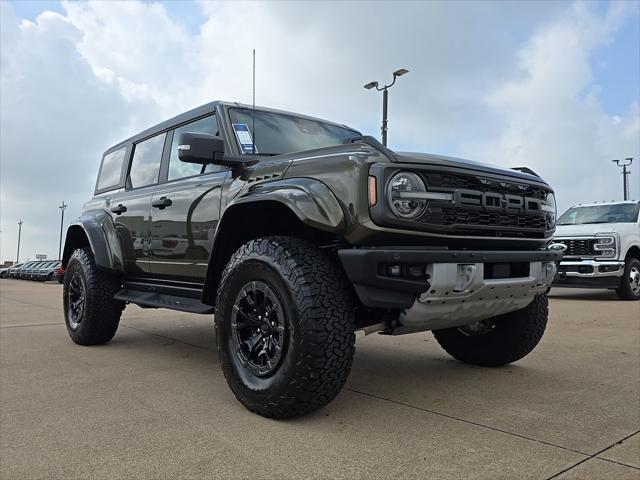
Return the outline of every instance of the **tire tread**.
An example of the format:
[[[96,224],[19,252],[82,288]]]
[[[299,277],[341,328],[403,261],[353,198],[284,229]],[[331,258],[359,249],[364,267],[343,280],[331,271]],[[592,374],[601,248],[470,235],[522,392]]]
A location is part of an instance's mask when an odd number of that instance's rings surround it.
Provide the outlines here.
[[[355,350],[354,305],[350,290],[343,273],[329,255],[307,241],[290,237],[266,237],[250,241],[233,254],[222,275],[216,303],[216,323],[224,320],[220,317],[221,307],[231,301],[229,287],[229,277],[244,260],[253,256],[269,258],[271,262],[279,266],[280,272],[292,286],[290,293],[299,315],[298,320],[301,333],[299,351],[303,353],[295,367],[294,375],[285,389],[278,396],[255,400],[246,395],[246,388],[224,356],[219,342],[218,349],[224,374],[236,398],[250,410],[266,417],[280,419],[300,416],[321,408],[333,400],[343,387],[350,371]]]
[[[90,248],[82,248],[76,250],[71,256],[67,270],[72,267],[72,262],[77,262],[83,272],[86,287],[85,316],[81,325],[77,330],[73,331],[66,322],[69,334],[75,343],[87,346],[107,343],[113,338],[119,325],[121,314],[125,307],[125,303],[114,299],[114,295],[118,292],[121,287],[120,282],[116,276],[101,271],[97,268],[93,254]],[[67,281],[64,281],[64,292],[65,298],[68,287]],[[65,279],[71,280],[72,275],[65,275]],[[65,321],[67,312],[65,307]]]
[[[454,358],[462,362],[475,365],[492,367],[501,366],[512,363],[524,357],[534,349],[542,338],[546,327],[548,316],[548,299],[546,293],[534,297],[533,301],[525,308],[496,317],[496,331],[480,336],[469,336],[464,334],[457,328],[451,328],[433,331],[434,336],[443,349]]]

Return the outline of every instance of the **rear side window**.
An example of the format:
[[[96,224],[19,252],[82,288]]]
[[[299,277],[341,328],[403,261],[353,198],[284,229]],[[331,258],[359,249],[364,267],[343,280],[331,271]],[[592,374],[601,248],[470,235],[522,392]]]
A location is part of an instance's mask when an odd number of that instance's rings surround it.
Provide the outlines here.
[[[120,178],[124,159],[125,158],[126,148],[122,146],[122,148],[108,154],[104,156],[98,177],[97,190],[101,191],[110,188],[116,188],[120,182]]]
[[[163,133],[136,144],[135,143],[132,162],[128,179],[128,188],[137,188],[157,183],[163,149],[166,136],[166,133]]]
[[[177,128],[174,132],[169,163],[168,178],[169,181],[177,179],[196,175],[206,172],[220,169],[222,167],[209,164],[203,169],[202,165],[186,163],[179,160],[177,147],[179,143],[179,138],[181,134],[186,132],[201,133],[218,136],[218,127],[216,118],[212,115],[195,121]]]

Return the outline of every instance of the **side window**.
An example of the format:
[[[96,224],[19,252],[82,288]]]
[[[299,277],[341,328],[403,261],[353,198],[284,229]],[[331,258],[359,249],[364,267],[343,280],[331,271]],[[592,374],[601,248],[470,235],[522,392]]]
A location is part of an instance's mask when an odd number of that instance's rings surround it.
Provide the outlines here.
[[[115,188],[119,185],[122,167],[126,151],[126,147],[121,148],[104,156],[98,176],[97,190],[103,190],[111,187]]]
[[[128,188],[137,188],[157,183],[164,143],[166,136],[166,132],[136,144],[134,146],[134,151],[127,184]]]
[[[185,177],[201,174],[201,173],[219,170],[221,166],[207,164],[204,170],[202,165],[186,163],[179,160],[177,146],[178,148],[180,134],[185,132],[204,133],[217,136],[219,132],[216,117],[213,115],[195,121],[177,128],[174,132],[169,163],[168,176],[169,181]]]

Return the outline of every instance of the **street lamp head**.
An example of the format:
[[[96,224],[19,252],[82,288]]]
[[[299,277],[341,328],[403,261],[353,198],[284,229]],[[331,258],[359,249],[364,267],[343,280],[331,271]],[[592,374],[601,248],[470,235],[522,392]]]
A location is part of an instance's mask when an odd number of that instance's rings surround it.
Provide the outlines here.
[[[363,86],[365,87],[363,88],[368,89],[377,88],[379,84],[377,81],[374,81],[369,83]]]
[[[617,159],[611,160],[612,162],[617,164],[620,167],[630,166],[632,164],[633,158],[626,158],[623,160],[619,160]]]
[[[407,69],[402,68],[394,72],[393,75],[395,77],[399,77],[403,75],[404,75],[409,72]]]

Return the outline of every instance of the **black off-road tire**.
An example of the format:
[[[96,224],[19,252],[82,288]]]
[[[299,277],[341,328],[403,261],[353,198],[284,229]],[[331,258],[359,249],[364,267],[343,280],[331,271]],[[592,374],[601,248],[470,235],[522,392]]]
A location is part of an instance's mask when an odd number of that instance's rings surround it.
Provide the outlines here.
[[[615,290],[620,299],[632,301],[635,300],[640,300],[640,290],[636,290],[635,293],[631,281],[632,281],[631,276],[632,269],[640,270],[640,260],[634,257],[628,256],[625,261],[625,266],[623,275],[621,279],[621,287]]]
[[[496,317],[488,323],[491,327],[485,333],[471,334],[462,329],[452,328],[433,331],[434,336],[443,349],[453,357],[462,362],[475,365],[493,367],[502,366],[516,361],[524,357],[534,349],[542,337],[547,323],[548,313],[548,301],[546,293],[535,297],[532,303],[525,308]]]
[[[335,259],[307,241],[288,237],[267,237],[250,241],[242,246],[231,258],[223,272],[217,296],[215,317],[217,344],[221,366],[228,383],[236,398],[249,410],[263,416],[278,419],[297,417],[322,408],[335,398],[342,388],[350,371],[355,349],[355,306],[351,288]],[[268,286],[281,303],[285,321],[282,355],[275,371],[266,376],[257,376],[242,363],[234,346],[234,332],[231,324],[234,305],[245,287],[256,281]]]
[[[97,269],[93,254],[89,248],[83,248],[75,251],[69,260],[64,277],[63,298],[65,321],[68,333],[73,341],[80,345],[97,345],[109,342],[116,333],[125,303],[114,299],[114,295],[120,290],[121,284],[117,277]],[[71,299],[70,292],[78,290],[72,287],[72,281],[74,286],[81,284],[81,291],[85,294],[81,312],[75,322],[71,308]]]

